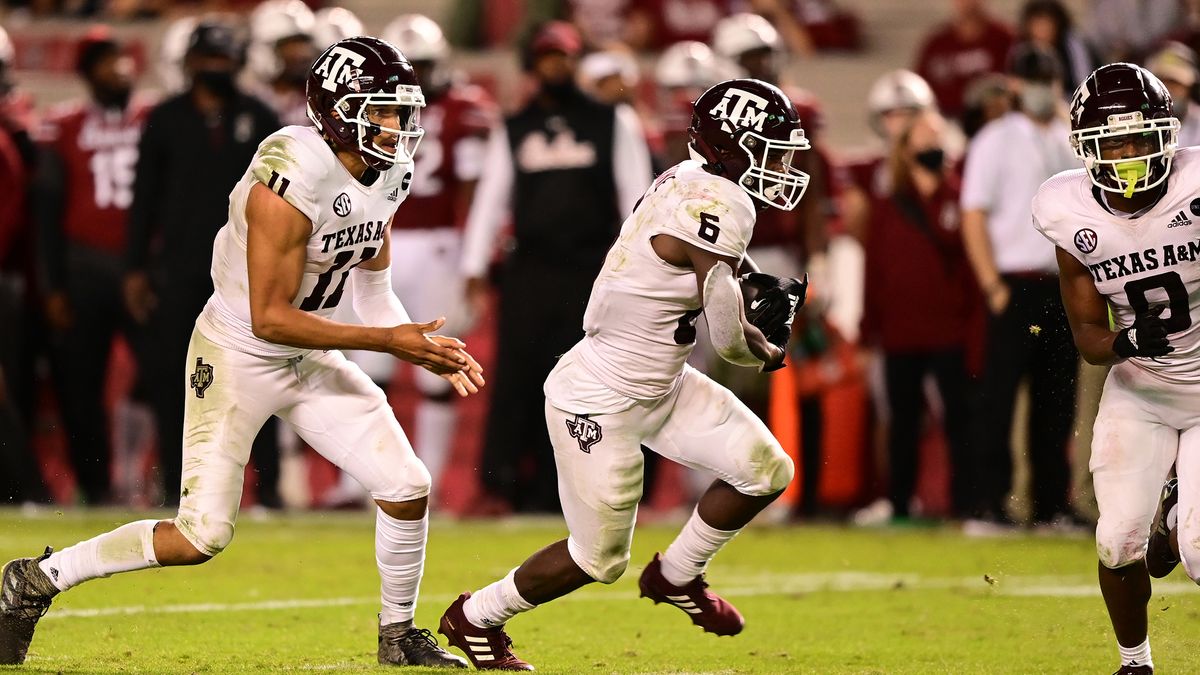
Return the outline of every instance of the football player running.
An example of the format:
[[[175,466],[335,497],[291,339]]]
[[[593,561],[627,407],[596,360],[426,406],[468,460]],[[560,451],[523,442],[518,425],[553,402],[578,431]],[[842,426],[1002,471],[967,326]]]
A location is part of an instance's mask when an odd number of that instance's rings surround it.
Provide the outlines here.
[[[462,396],[476,392],[483,383],[480,368],[457,339],[433,335],[443,320],[413,325],[390,287],[388,224],[407,194],[413,172],[412,153],[422,134],[417,115],[425,102],[410,64],[394,46],[372,37],[354,37],[331,45],[312,65],[307,86],[310,126],[287,126],[263,141],[248,169],[230,195],[229,221],[216,236],[212,266],[215,291],[196,323],[189,348],[186,391],[182,487],[179,513],[173,520],[135,522],[58,552],[11,561],[3,568],[0,592],[0,664],[23,663],[37,622],[55,595],[90,579],[159,566],[201,564],[221,552],[232,540],[251,442],[271,414],[288,421],[313,448],[362,483],[376,500],[376,557],[382,582],[378,658],[383,664],[464,667],[465,661],[439,648],[429,631],[413,627],[413,615],[424,562],[430,477],[394,417],[383,392],[337,349],[379,350],[443,375]],[[365,326],[342,324],[330,320],[352,276],[351,299]]]
[[[804,301],[805,282],[756,274],[749,280],[761,288],[748,321],[738,281],[740,271],[756,272],[745,253],[760,208],[794,209],[809,180],[794,166],[794,153],[809,148],[795,107],[777,87],[757,80],[737,79],[714,85],[696,100],[690,132],[692,158],[666,171],[652,184],[623,225],[594,284],[584,319],[584,337],[559,362],[545,383],[547,427],[554,447],[561,501],[570,536],[540,550],[499,581],[473,593],[463,593],[442,616],[439,630],[480,669],[529,670],[533,667],[513,654],[503,625],[514,616],[594,582],[614,583],[627,568],[638,502],[643,490],[643,444],[668,459],[718,475],[676,540],[646,566],[639,583],[642,595],[680,608],[703,630],[720,635],[738,634],[744,623],[737,609],[709,590],[703,576],[710,559],[785,488],[793,478],[793,464],[765,425],[729,391],[684,363],[695,345],[695,321],[704,314],[716,352],[732,363],[769,370],[781,367],[795,309]]]
[[[1193,221],[1200,218],[1200,150],[1177,147],[1178,120],[1172,115],[1172,99],[1162,82],[1143,67],[1117,62],[1097,69],[1076,89],[1071,106],[1071,144],[1086,168],[1064,172],[1044,182],[1033,202],[1034,224],[1056,245],[1062,297],[1077,349],[1090,364],[1111,364],[1094,428],[1090,464],[1100,515],[1096,531],[1100,584],[1122,658],[1119,675],[1153,673],[1146,608],[1151,595],[1150,574],[1165,575],[1181,557],[1189,577],[1200,580],[1200,421],[1200,326],[1200,241]],[[1177,461],[1178,486],[1157,521],[1163,533],[1150,537],[1162,486]],[[1178,497],[1178,533],[1165,536],[1173,498]]]

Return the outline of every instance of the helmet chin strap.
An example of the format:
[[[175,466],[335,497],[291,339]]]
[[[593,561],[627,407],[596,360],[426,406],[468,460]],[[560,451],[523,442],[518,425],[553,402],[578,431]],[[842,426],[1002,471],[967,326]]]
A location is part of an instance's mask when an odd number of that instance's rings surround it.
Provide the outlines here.
[[[710,167],[712,172],[717,175],[725,175],[725,168],[722,162],[714,160],[711,161],[695,147],[694,142],[688,142],[688,150],[690,158],[703,164],[707,167]]]

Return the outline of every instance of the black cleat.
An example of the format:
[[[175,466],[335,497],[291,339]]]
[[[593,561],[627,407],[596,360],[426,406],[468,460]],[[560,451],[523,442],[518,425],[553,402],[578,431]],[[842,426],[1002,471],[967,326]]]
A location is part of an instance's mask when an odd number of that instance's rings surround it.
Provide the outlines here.
[[[1170,546],[1170,532],[1177,526],[1178,478],[1171,478],[1163,487],[1159,510],[1154,522],[1154,526],[1149,537],[1145,559],[1147,569],[1151,577],[1162,578],[1166,576],[1181,562]]]
[[[468,668],[467,661],[439,647],[436,639],[428,629],[419,629],[404,623],[394,623],[380,626],[378,641],[378,662],[383,665],[408,665],[441,668]]]
[[[1135,664],[1124,665],[1112,675],[1153,675],[1153,667],[1146,665]]]
[[[43,555],[36,558],[20,558],[7,562],[0,573],[0,665],[15,665],[24,663],[38,621],[49,609],[53,598],[59,591],[38,566],[39,562],[49,557],[53,550],[48,546]]]

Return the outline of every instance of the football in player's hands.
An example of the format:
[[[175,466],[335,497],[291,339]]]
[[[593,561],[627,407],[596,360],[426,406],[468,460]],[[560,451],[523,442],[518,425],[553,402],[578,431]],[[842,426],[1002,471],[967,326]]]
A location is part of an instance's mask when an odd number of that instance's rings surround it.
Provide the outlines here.
[[[1160,317],[1165,307],[1160,305],[1138,314],[1132,325],[1120,331],[1113,343],[1113,351],[1122,358],[1163,356],[1174,351],[1167,338],[1168,332],[1165,321]]]
[[[807,274],[803,280],[774,276],[756,272],[743,275],[739,279],[744,301],[747,320],[761,331],[768,340],[780,348],[785,348],[790,338],[795,311],[804,304],[808,285]]]

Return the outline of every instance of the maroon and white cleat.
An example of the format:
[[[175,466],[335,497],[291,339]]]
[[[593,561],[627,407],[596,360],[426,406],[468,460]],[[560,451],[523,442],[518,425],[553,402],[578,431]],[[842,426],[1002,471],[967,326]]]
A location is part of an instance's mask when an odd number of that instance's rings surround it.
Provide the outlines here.
[[[744,626],[744,618],[734,606],[709,590],[702,574],[683,586],[675,586],[663,577],[661,569],[661,554],[656,553],[653,559],[646,567],[639,580],[640,596],[651,598],[656,604],[664,602],[677,607],[688,614],[693,623],[705,631],[719,635],[735,635],[741,632]]]
[[[512,642],[501,626],[486,628],[476,627],[465,618],[464,604],[471,594],[467,592],[459,596],[445,612],[441,618],[438,632],[446,637],[447,643],[462,650],[477,669],[483,670],[533,671],[534,667],[516,656],[511,650]]]

